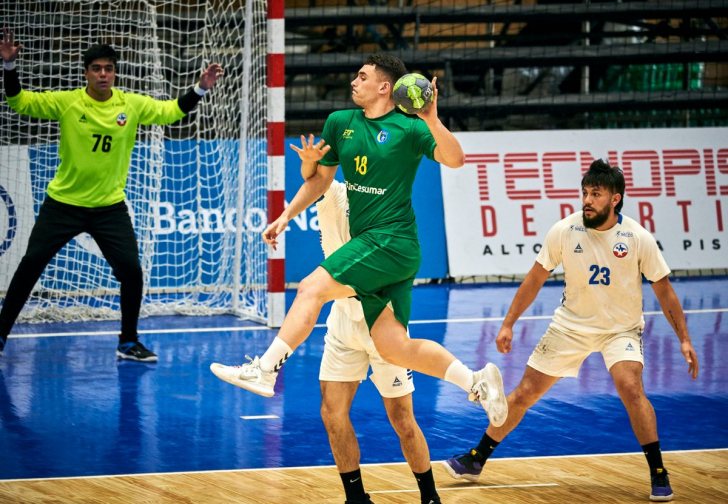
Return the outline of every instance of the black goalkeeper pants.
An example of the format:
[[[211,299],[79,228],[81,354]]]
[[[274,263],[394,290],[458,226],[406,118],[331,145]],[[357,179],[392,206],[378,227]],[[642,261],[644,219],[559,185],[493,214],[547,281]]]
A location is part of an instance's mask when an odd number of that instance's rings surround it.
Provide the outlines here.
[[[104,207],[88,208],[65,204],[46,196],[31,233],[26,252],[11,281],[0,314],[0,337],[5,340],[36,283],[51,260],[73,237],[85,232],[93,237],[112,269],[115,277],[120,283],[121,333],[120,342],[137,341],[137,327],[143,291],[143,276],[138,254],[138,246],[128,210],[124,202]]]

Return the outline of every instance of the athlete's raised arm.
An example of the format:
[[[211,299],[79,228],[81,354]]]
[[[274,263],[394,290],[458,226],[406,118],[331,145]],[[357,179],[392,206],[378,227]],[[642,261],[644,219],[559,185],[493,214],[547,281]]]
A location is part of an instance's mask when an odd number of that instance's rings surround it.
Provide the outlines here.
[[[0,57],[2,57],[3,61],[10,63],[15,61],[23,45],[21,44],[15,45],[15,39],[14,30],[9,30],[5,27],[3,27],[3,35],[2,42],[0,42]]]
[[[9,30],[3,26],[3,36],[0,42],[0,55],[4,63],[4,85],[6,97],[13,97],[19,94],[22,88],[15,68],[15,61],[23,45],[21,44],[15,45],[15,41],[14,30]]]
[[[318,169],[318,161],[322,159],[331,148],[330,144],[324,146],[325,142],[322,138],[319,142],[314,143],[314,135],[310,133],[308,140],[301,134],[301,149],[292,144],[288,144],[292,149],[297,152],[301,160],[301,174],[305,181],[316,174]]]
[[[432,81],[434,96],[432,104],[418,115],[427,125],[437,144],[434,153],[435,160],[446,166],[453,168],[458,168],[464,165],[465,161],[465,155],[459,142],[455,137],[439,119],[437,113],[437,100],[438,94],[436,86],[437,77],[434,77]]]

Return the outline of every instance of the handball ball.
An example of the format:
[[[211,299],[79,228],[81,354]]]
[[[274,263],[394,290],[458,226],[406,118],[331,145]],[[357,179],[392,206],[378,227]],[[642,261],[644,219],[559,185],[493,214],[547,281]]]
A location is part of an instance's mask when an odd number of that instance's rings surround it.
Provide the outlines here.
[[[431,82],[422,75],[415,73],[403,75],[395,84],[393,93],[395,104],[399,109],[408,114],[417,114],[423,111],[434,100],[434,92]]]

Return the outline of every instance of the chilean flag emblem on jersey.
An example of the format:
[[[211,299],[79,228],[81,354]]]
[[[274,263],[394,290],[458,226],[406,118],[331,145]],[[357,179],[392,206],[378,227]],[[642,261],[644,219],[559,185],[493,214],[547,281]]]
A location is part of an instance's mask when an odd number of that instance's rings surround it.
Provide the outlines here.
[[[629,250],[626,244],[625,244],[621,242],[614,245],[613,250],[614,255],[618,258],[623,258],[627,255]]]
[[[119,126],[123,126],[125,125],[127,121],[127,117],[126,114],[122,113],[120,113],[117,117],[116,119],[117,123]]]

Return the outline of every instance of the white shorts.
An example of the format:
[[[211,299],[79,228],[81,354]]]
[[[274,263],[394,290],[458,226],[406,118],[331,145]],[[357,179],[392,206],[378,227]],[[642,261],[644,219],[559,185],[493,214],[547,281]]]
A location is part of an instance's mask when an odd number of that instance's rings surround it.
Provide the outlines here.
[[[586,334],[564,331],[555,327],[551,324],[531,355],[528,361],[528,366],[547,375],[555,377],[576,377],[583,362],[591,353],[601,352],[608,371],[616,362],[627,361],[639,362],[644,366],[642,335],[642,329],[638,328],[627,332],[608,334]]]
[[[389,364],[382,359],[375,347],[365,320],[353,321],[348,317],[334,303],[327,321],[327,333],[325,337],[325,346],[320,369],[319,380],[324,381],[339,382],[366,381],[369,365],[372,369],[371,380],[383,397],[392,398],[402,397],[414,391],[412,371],[408,369]]]

